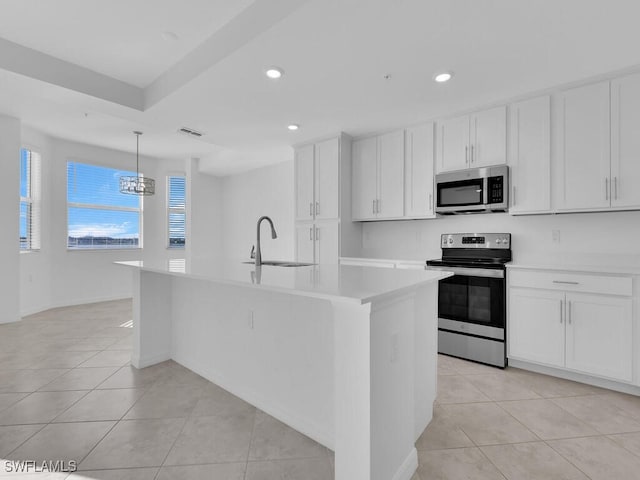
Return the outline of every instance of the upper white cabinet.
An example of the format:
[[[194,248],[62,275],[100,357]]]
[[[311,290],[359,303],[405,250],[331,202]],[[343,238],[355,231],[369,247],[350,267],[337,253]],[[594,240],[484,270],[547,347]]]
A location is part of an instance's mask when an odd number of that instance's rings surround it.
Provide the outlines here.
[[[551,211],[551,146],[550,142],[551,124],[551,101],[549,96],[544,96],[510,105],[510,148],[509,157],[511,190],[509,214],[544,213]]]
[[[507,160],[506,149],[506,106],[501,106],[472,114],[445,120],[438,122],[437,172],[441,172],[494,165],[504,164]]]
[[[640,179],[640,73],[614,80],[611,84],[611,180],[612,184],[611,207],[640,207],[640,189],[638,185]]]
[[[339,191],[339,163],[340,157],[339,138],[333,138],[328,140],[314,144],[305,145],[296,149],[295,156],[296,200],[296,220],[331,219],[338,219]]]
[[[354,141],[353,146],[352,210],[353,220],[368,220],[400,218],[404,215],[404,132],[403,130]]]
[[[603,82],[562,92],[559,97],[560,117],[559,127],[560,139],[559,159],[560,167],[558,170],[560,193],[558,201],[558,210],[586,210],[610,207],[611,198],[610,157],[610,107],[609,82]]]
[[[405,131],[405,217],[412,218],[431,218],[435,217],[433,196],[434,192],[434,123],[430,123],[410,128]]]

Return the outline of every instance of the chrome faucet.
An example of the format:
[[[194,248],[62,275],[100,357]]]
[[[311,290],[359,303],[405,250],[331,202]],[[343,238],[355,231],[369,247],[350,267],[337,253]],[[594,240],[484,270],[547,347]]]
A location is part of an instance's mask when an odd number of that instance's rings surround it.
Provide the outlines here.
[[[277,238],[277,234],[274,227],[272,220],[267,216],[263,216],[258,219],[257,224],[257,239],[255,251],[255,264],[258,268],[262,264],[261,251],[261,235],[260,230],[262,220],[267,220],[269,222],[271,229],[271,234],[273,239]]]

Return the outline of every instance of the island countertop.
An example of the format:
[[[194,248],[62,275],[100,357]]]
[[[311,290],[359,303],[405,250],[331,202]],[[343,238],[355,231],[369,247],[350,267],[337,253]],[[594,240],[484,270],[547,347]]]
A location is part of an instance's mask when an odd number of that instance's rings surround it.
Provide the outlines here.
[[[449,277],[453,273],[444,271],[410,270],[324,264],[298,267],[287,267],[263,265],[257,269],[255,265],[244,263],[240,260],[213,261],[207,260],[165,259],[163,260],[123,261],[114,262],[120,265],[136,268],[144,271],[209,281],[225,284],[331,300],[345,301],[361,304],[369,303],[379,298],[401,294],[422,285]]]

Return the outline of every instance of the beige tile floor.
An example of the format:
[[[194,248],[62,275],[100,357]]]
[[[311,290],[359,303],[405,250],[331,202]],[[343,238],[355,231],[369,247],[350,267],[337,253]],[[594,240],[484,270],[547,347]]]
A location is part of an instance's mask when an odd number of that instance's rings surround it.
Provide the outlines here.
[[[6,475],[4,461],[0,466],[0,477],[64,480],[166,480],[170,479],[245,480],[332,480],[332,452],[172,361],[137,371],[129,365],[131,329],[125,325],[131,317],[131,302],[120,301],[51,310],[25,318],[21,323],[0,326],[0,460],[77,460],[80,471],[74,474]],[[413,480],[465,479],[518,480],[640,479],[640,398],[515,369],[500,370],[440,355],[438,397],[432,422],[417,442],[419,468]]]

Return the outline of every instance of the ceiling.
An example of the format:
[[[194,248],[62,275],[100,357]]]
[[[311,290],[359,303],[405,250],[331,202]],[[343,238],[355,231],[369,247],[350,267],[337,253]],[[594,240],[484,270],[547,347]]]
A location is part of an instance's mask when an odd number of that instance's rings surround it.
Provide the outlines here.
[[[210,174],[225,175],[292,158],[292,144],[344,131],[356,135],[387,130],[553,86],[640,65],[639,1],[629,0],[265,0],[109,0],[59,0],[55,2],[0,0],[0,112],[21,118],[23,123],[53,136],[126,151],[136,148],[130,131],[142,129],[141,152],[161,158],[202,158],[201,168]],[[453,81],[442,85],[432,82],[433,74],[444,69],[456,72]],[[286,70],[280,81],[268,80],[262,72],[272,64]],[[206,133],[199,141],[175,133],[183,125]],[[286,130],[290,122],[302,125],[296,133]]]

